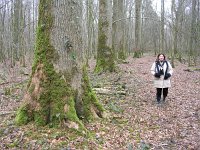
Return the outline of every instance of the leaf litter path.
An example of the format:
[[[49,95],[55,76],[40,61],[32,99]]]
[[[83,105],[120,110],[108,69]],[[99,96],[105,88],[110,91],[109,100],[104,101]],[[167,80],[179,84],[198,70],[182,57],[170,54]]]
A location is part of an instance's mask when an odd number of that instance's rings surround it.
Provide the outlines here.
[[[124,110],[120,115],[113,114],[112,126],[110,128],[110,124],[104,124],[106,129],[102,132],[98,133],[103,137],[105,141],[103,145],[104,149],[143,149],[147,148],[159,150],[164,149],[169,150],[167,149],[195,150],[200,149],[200,72],[186,72],[187,66],[176,61],[173,75],[171,79],[172,85],[169,89],[169,93],[166,102],[159,106],[155,103],[155,88],[153,88],[153,78],[150,73],[150,69],[155,57],[149,56],[145,56],[142,58],[137,59],[129,58],[127,59],[128,63],[118,65],[120,69],[118,75],[100,75],[100,80],[107,78],[107,81],[114,82],[119,82],[125,85],[127,94],[123,99],[118,98],[117,102],[115,104]],[[113,97],[100,97],[101,100],[113,99]]]
[[[0,149],[26,149],[23,147],[30,147],[27,149],[67,149],[91,149],[120,150],[132,150],[139,149],[143,150],[148,148],[158,150],[164,149],[165,150],[198,150],[200,146],[200,76],[200,72],[186,72],[187,66],[176,62],[174,72],[172,79],[172,86],[169,90],[169,95],[166,103],[159,107],[155,104],[155,90],[152,85],[153,81],[153,77],[150,73],[150,68],[155,58],[151,56],[145,56],[142,58],[136,59],[128,58],[126,63],[118,65],[120,69],[117,73],[105,73],[98,75],[93,73],[95,61],[91,61],[90,64],[89,74],[91,79],[91,83],[94,89],[97,88],[104,89],[103,92],[109,92],[106,94],[96,94],[103,103],[106,109],[111,111],[108,119],[102,119],[86,124],[86,126],[95,136],[91,139],[79,136],[71,138],[72,133],[63,129],[62,131],[46,128],[37,128],[31,124],[24,127],[16,127],[14,124],[14,120],[15,114],[10,114],[0,115]],[[15,111],[19,104],[24,92],[24,84],[19,84],[13,89],[11,95],[5,98],[4,91],[2,91],[7,85],[1,86],[1,95],[0,108],[1,112],[10,111],[8,112]],[[27,81],[27,76],[26,78],[21,81]]]

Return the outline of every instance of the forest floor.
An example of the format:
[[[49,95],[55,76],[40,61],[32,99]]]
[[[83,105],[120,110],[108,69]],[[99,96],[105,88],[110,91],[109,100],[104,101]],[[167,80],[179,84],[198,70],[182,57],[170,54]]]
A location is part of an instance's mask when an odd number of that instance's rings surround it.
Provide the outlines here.
[[[91,132],[91,137],[85,137],[70,130],[64,129],[54,129],[46,127],[37,127],[30,123],[30,124],[21,127],[15,126],[14,121],[16,110],[19,106],[29,77],[26,72],[30,73],[30,69],[15,68],[18,72],[11,70],[5,71],[2,64],[0,71],[0,149],[60,149],[64,150],[81,149],[125,150],[146,150],[150,149],[159,150],[200,150],[200,71],[188,71],[187,65],[176,62],[173,75],[171,79],[172,86],[169,90],[169,93],[166,102],[160,105],[156,104],[155,95],[155,90],[153,87],[153,77],[150,73],[150,69],[155,57],[145,55],[141,58],[134,58],[130,57],[125,61],[119,64],[117,72],[111,73],[93,74],[95,64],[95,60],[90,60],[89,74],[92,86],[98,97],[108,112],[108,118],[104,119],[100,119],[90,123],[86,124],[86,128]]]

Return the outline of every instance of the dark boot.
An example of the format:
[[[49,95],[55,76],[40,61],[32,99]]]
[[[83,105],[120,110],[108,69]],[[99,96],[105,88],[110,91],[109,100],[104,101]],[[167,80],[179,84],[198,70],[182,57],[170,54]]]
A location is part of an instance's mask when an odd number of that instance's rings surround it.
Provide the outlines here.
[[[156,98],[157,100],[158,105],[159,104],[161,100],[161,95],[162,89],[161,88],[157,88]]]
[[[163,96],[163,102],[165,102],[167,96]]]
[[[163,101],[164,103],[168,94],[168,88],[164,88],[163,91]]]
[[[161,100],[161,96],[157,96],[157,103],[159,104]]]

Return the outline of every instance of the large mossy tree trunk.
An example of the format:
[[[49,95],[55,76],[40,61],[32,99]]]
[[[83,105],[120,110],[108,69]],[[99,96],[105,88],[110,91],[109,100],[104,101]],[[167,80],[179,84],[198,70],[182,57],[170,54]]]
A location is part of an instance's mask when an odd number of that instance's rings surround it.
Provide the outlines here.
[[[35,54],[35,58],[32,70],[32,74],[27,89],[27,91],[24,97],[24,102],[17,112],[16,121],[18,125],[26,124],[29,122],[34,121],[36,125],[44,126],[48,124],[52,127],[66,126],[80,130],[85,128],[80,120],[80,118],[91,120],[96,117],[101,117],[104,110],[102,106],[98,101],[90,86],[86,69],[80,61],[81,43],[82,37],[78,34],[81,29],[80,21],[77,20],[78,16],[81,15],[79,4],[72,1],[67,2],[63,0],[58,1],[50,0],[40,0],[39,7],[39,14]],[[67,36],[68,43],[66,43],[66,34]],[[77,16],[75,18],[71,15]]]
[[[99,26],[98,33],[98,42],[97,57],[97,61],[95,71],[97,72],[108,71],[113,72],[115,69],[115,61],[114,63],[115,57],[112,48],[112,5],[111,0],[100,0],[99,3],[99,17],[98,28]]]

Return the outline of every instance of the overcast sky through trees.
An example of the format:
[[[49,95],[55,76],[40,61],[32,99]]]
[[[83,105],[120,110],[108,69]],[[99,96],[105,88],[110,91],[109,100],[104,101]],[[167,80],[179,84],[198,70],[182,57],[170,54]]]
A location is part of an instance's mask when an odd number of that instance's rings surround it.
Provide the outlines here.
[[[157,11],[156,12],[160,13],[161,9],[161,0],[152,0],[152,4],[153,8]],[[171,4],[171,0],[165,0],[165,8],[168,12],[170,10]]]

